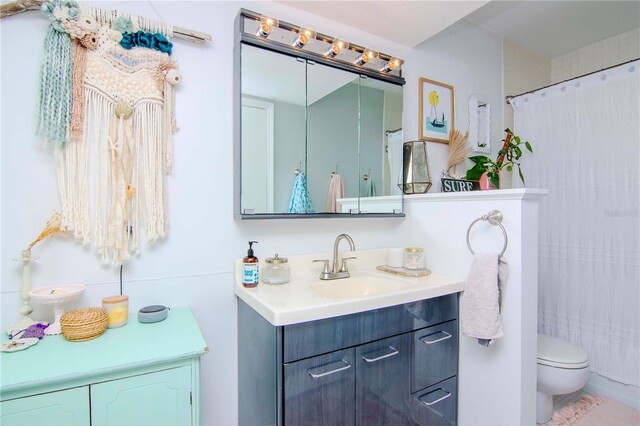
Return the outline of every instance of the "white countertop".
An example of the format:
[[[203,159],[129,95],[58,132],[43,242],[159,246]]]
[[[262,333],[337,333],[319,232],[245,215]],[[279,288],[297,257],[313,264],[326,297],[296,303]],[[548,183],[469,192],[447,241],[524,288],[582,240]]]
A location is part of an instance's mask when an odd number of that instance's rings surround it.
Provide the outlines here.
[[[338,299],[321,296],[314,291],[312,287],[326,284],[333,285],[349,285],[349,279],[325,281],[318,280],[322,267],[322,263],[311,263],[315,259],[331,259],[332,254],[327,253],[316,255],[288,256],[291,272],[291,279],[289,283],[281,285],[268,285],[261,282],[254,288],[245,288],[242,284],[242,261],[236,260],[234,293],[273,325],[280,326],[345,315],[427,299],[463,291],[465,283],[461,280],[434,273],[425,277],[417,278],[401,277],[376,270],[376,266],[386,264],[387,248],[352,252],[341,252],[340,256],[357,256],[355,260],[349,261],[349,270],[354,277],[364,274],[368,276],[377,276],[397,280],[403,284],[400,288],[380,294]],[[261,271],[264,266],[262,259],[260,265]]]

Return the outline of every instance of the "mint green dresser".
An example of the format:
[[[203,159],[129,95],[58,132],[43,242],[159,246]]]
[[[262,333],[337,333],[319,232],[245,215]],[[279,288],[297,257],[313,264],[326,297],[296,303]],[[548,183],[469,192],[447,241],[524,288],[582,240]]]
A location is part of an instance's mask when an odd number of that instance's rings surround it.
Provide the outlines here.
[[[208,350],[190,308],[171,309],[167,319],[159,323],[142,324],[137,321],[134,311],[125,327],[107,330],[104,335],[91,341],[74,343],[66,341],[62,336],[47,336],[35,346],[23,351],[0,354],[0,425],[199,425],[199,383],[200,357]]]

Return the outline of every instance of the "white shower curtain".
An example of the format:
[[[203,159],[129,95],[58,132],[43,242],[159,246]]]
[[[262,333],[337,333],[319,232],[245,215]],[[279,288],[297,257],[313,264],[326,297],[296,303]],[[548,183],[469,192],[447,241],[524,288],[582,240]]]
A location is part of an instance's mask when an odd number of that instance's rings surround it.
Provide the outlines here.
[[[639,214],[640,110],[640,60],[516,98],[513,103],[515,111],[515,133],[533,144],[534,154],[524,153],[522,165],[528,188],[549,188],[549,196],[540,203],[539,293],[539,332],[567,340],[584,348],[590,356],[591,371],[625,384],[640,385],[640,218]]]

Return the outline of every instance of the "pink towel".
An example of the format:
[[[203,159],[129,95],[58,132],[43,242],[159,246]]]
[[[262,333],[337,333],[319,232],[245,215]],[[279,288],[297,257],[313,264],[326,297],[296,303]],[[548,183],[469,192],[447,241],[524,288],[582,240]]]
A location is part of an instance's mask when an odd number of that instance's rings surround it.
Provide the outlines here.
[[[341,204],[337,202],[337,199],[344,197],[344,185],[342,177],[337,174],[331,176],[329,184],[327,200],[327,212],[341,213]]]

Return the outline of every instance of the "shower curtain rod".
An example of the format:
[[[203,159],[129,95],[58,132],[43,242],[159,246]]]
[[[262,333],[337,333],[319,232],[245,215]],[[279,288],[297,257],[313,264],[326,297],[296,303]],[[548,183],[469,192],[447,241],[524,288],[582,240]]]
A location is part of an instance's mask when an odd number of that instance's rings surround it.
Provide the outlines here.
[[[614,68],[634,62],[640,60],[640,58],[636,58],[629,61],[617,64],[591,72],[578,76],[545,86],[529,91],[516,95],[508,95],[505,97],[505,101],[507,104],[511,104],[511,100],[517,97],[519,97],[527,94],[531,94],[541,90],[561,84],[584,77],[591,75]]]
[[[46,2],[46,0],[16,0],[18,1],[0,4],[0,19],[18,14],[23,12],[30,11],[39,10],[42,4]],[[212,41],[212,36],[209,34],[196,31],[189,29],[174,26],[173,31],[175,37],[198,43],[203,42]]]

